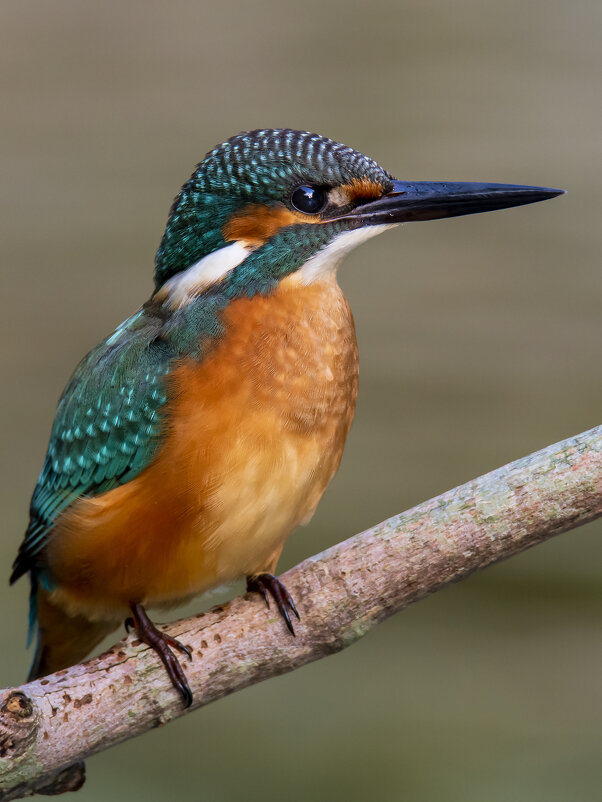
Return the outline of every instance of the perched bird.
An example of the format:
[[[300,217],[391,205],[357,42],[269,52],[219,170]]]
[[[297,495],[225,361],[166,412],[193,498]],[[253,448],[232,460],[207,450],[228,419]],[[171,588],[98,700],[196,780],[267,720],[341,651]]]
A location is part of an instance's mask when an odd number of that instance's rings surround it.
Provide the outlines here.
[[[124,619],[158,654],[186,705],[193,699],[175,650],[188,654],[187,648],[152,625],[144,608],[174,605],[231,580],[247,577],[247,588],[272,597],[292,633],[291,614],[298,616],[290,594],[274,574],[285,540],[296,526],[308,522],[338,466],[353,417],[358,383],[358,356],[352,316],[335,274],[345,252],[398,223],[468,214],[531,203],[561,194],[559,190],[509,185],[397,181],[371,158],[316,133],[268,129],[241,133],[210,151],[175,198],[155,262],[155,290],[148,301],[80,362],[60,399],[45,461],[31,501],[30,522],[13,567],[11,583],[27,572],[31,582],[30,629],[39,628],[31,679],[80,661]]]

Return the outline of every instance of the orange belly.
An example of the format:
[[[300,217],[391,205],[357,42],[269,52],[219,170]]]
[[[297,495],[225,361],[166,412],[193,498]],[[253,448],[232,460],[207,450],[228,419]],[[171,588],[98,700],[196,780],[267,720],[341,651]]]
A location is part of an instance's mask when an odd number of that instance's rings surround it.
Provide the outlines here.
[[[77,501],[59,518],[48,551],[48,562],[58,584],[52,599],[70,611],[93,619],[120,615],[132,600],[151,605],[172,604],[235,578],[271,569],[291,529],[308,520],[339,464],[354,411],[357,388],[357,349],[351,313],[334,276],[304,287],[292,277],[281,282],[274,295],[235,300],[224,313],[226,335],[202,361],[184,360],[171,372],[163,445],[153,463],[134,480],[99,497]]]

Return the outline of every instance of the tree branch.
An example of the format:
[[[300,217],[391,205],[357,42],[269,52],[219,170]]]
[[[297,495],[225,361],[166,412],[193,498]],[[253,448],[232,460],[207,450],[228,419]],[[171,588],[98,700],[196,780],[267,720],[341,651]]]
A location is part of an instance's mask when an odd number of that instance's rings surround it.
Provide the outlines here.
[[[283,575],[302,616],[295,639],[289,635],[276,613],[266,611],[263,601],[255,595],[240,597],[205,614],[174,623],[167,629],[193,650],[193,662],[183,662],[197,708],[250,685],[344,649],[390,615],[448,584],[560,533],[597,518],[602,514],[602,427],[597,427],[489,473],[386,521],[307,560]],[[71,764],[186,713],[157,656],[131,635],[98,658],[15,689],[0,690],[0,802],[29,795],[50,782],[55,793],[70,789],[77,781],[63,770]]]

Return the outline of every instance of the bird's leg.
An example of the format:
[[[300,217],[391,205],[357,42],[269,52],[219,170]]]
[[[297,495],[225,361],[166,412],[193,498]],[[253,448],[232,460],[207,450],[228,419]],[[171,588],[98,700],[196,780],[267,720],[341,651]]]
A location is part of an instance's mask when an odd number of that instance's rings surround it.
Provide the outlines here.
[[[133,626],[140,640],[150,646],[159,656],[175,689],[181,694],[185,707],[189,707],[193,698],[187,679],[177,658],[172,651],[173,647],[192,660],[192,655],[190,649],[171,636],[157,629],[146,613],[143,606],[138,603],[131,603],[132,618],[128,618],[125,622],[126,630]]]
[[[277,577],[269,573],[261,573],[256,575],[247,577],[247,592],[259,592],[263,597],[268,607],[270,606],[268,593],[271,595],[291,634],[295,635],[294,629],[289,614],[289,608],[299,621],[300,617],[290,594],[286,588]]]

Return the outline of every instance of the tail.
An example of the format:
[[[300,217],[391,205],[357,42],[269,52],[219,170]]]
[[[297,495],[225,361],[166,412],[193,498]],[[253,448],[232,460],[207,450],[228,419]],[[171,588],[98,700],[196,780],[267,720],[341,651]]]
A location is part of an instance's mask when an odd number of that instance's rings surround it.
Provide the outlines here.
[[[107,635],[116,628],[115,620],[91,621],[82,616],[71,616],[50,601],[48,592],[41,587],[37,587],[31,601],[37,618],[38,634],[35,655],[28,677],[29,681],[81,662],[103,639]]]
[[[33,662],[28,677],[28,681],[41,677],[80,662],[117,626],[115,621],[92,622],[82,616],[71,616],[51,602],[48,592],[39,585],[36,577],[32,573],[31,577],[30,614],[30,637],[37,624],[37,643]],[[48,784],[35,790],[40,794],[50,795],[79,790],[85,782],[85,762],[79,761],[61,769],[50,777]]]

